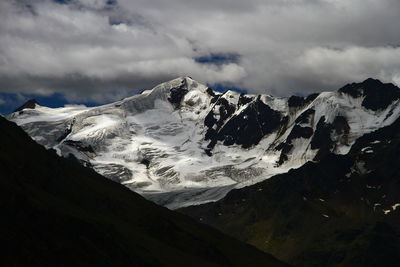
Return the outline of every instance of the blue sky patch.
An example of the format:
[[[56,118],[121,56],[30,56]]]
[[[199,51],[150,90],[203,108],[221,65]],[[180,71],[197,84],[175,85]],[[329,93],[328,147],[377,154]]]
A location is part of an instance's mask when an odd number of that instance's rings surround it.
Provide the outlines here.
[[[107,0],[106,3],[107,6],[113,6],[117,5],[117,0]]]
[[[73,0],[52,0],[55,2],[61,4],[68,4]]]
[[[219,65],[231,63],[236,63],[239,61],[240,57],[240,55],[236,54],[232,54],[212,53],[212,54],[195,58],[195,60],[197,63],[206,64],[212,64]]]

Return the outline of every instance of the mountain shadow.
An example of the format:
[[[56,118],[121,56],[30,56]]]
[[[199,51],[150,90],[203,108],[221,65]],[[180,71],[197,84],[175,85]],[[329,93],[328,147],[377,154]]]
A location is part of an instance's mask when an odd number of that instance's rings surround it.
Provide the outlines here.
[[[0,266],[286,266],[285,264],[249,245],[240,242],[208,226],[203,225],[186,216],[155,205],[123,186],[107,179],[88,168],[82,166],[72,158],[68,159],[58,157],[54,151],[47,150],[32,140],[26,133],[13,123],[6,120],[0,116],[0,207],[2,215],[0,222],[0,239],[3,246]]]

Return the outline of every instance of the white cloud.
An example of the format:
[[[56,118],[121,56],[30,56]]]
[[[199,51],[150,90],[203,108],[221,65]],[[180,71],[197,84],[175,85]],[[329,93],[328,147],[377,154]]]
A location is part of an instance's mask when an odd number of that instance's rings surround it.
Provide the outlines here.
[[[324,80],[328,81],[330,77],[338,77],[349,82],[355,79],[359,80],[374,76],[383,80],[389,80],[395,82],[395,77],[400,74],[400,47],[349,47],[344,50],[324,48],[316,48],[308,50],[300,57],[296,61],[296,66],[299,72],[310,73],[320,77],[325,77]],[[331,79],[330,83],[336,82]]]
[[[49,0],[22,1],[4,0],[0,2],[0,15],[4,23],[0,23],[0,91],[39,93],[63,92],[71,99],[91,99],[99,102],[119,97],[134,89],[148,88],[160,82],[179,76],[188,75],[202,82],[213,83],[225,83],[246,88],[251,92],[265,92],[279,95],[336,89],[346,83],[374,77],[390,82],[399,82],[400,72],[399,41],[398,37],[400,2],[396,0],[266,0],[233,1],[223,0],[215,1],[173,0],[169,1],[119,0],[116,6],[107,5],[105,0],[73,0],[68,4],[59,4]],[[211,53],[231,53],[240,55],[239,61],[219,65],[198,63],[193,59]]]

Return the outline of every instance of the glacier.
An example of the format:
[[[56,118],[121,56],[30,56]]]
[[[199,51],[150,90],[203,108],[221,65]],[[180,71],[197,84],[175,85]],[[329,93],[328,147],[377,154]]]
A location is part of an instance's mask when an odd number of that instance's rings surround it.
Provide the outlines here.
[[[399,98],[394,98],[378,109],[365,107],[366,94],[353,95],[345,90],[317,94],[307,97],[278,98],[267,95],[246,95],[231,91],[220,93],[188,77],[181,77],[159,85],[152,89],[110,104],[94,107],[72,105],[59,108],[50,108],[38,105],[12,113],[6,117],[20,126],[38,143],[55,150],[60,156],[76,158],[83,164],[155,202],[172,209],[219,200],[233,189],[254,184],[273,176],[301,166],[308,161],[315,161],[324,153],[346,154],[357,138],[394,122],[400,114]],[[379,81],[369,80],[355,86],[362,91],[364,87],[381,85]]]

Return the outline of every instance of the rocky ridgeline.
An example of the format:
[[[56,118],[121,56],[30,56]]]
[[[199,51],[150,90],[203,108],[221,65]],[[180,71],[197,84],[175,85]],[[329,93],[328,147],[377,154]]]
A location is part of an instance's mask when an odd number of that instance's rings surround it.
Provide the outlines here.
[[[34,102],[26,104],[7,117],[19,125],[39,143],[55,150],[61,155],[74,158],[113,180],[119,182],[159,203],[173,208],[217,200],[233,188],[253,184],[293,168],[297,168],[309,161],[319,161],[330,153],[347,154],[356,140],[363,135],[392,124],[399,116],[400,89],[391,84],[384,84],[377,80],[369,79],[361,83],[348,84],[336,92],[326,92],[305,97],[276,98],[268,95],[255,95],[241,94],[231,91],[220,93],[185,76],[162,84],[153,89],[111,104],[92,108],[72,107],[53,109],[43,107]]]

